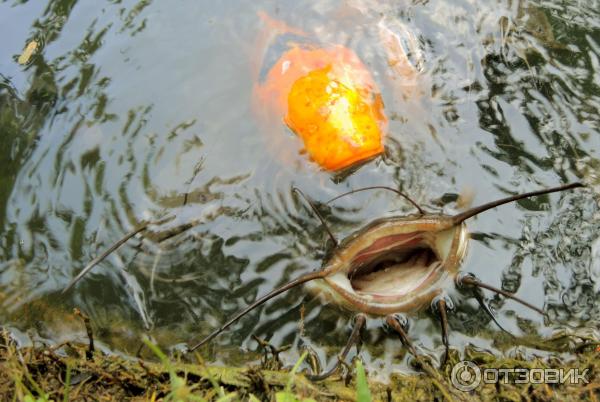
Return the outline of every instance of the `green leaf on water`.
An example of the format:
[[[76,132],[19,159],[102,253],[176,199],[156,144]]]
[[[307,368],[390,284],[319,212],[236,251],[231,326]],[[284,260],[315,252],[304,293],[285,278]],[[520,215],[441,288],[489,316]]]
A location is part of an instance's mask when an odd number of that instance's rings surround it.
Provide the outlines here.
[[[356,368],[357,378],[357,383],[356,390],[357,388],[356,401],[359,402],[371,402],[372,400],[364,368],[361,361],[357,360]]]

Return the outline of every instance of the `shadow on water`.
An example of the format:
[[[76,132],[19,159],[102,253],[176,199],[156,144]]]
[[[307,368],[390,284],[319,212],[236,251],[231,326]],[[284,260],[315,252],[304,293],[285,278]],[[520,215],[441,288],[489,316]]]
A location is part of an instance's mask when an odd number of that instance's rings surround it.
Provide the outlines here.
[[[592,6],[533,2],[453,0],[387,4],[366,1],[270,2],[204,5],[191,1],[174,7],[152,1],[85,2],[51,0],[44,8],[39,2],[4,2],[0,4],[0,36],[11,38],[0,50],[0,238],[0,318],[15,330],[28,330],[31,338],[58,341],[83,333],[79,323],[68,318],[75,305],[89,314],[105,347],[134,355],[145,332],[166,347],[175,347],[206,334],[256,297],[297,275],[319,267],[328,248],[327,237],[306,205],[292,195],[291,186],[301,187],[317,204],[340,238],[378,216],[410,212],[410,206],[385,193],[361,193],[328,207],[322,202],[349,189],[378,184],[399,187],[431,211],[455,211],[462,193],[472,193],[476,203],[561,182],[582,180],[591,186],[588,191],[533,199],[492,211],[469,223],[473,240],[464,269],[546,307],[549,322],[516,308],[514,304],[493,296],[491,302],[503,324],[514,333],[548,335],[559,329],[597,328],[600,272],[598,189],[600,110],[600,14]],[[339,43],[354,49],[374,73],[391,121],[384,156],[339,177],[318,170],[296,151],[276,156],[252,111],[253,66],[260,65],[264,52],[255,41],[262,28],[256,13],[261,10],[299,28],[318,43]],[[297,359],[300,346],[312,346],[321,358],[334,356],[347,334],[350,314],[297,289],[252,313],[206,349],[211,358],[232,363],[257,357],[239,354],[239,347],[255,349],[251,334],[296,346],[284,356],[288,363]],[[401,27],[418,39],[411,57],[421,63],[419,95],[406,98],[389,64],[376,27],[382,16],[389,27]],[[471,344],[497,351],[492,324],[472,300],[460,300],[451,321],[453,346]],[[370,321],[362,357],[382,373],[408,366],[392,361],[400,345]],[[98,266],[63,298],[58,293],[96,255],[142,222],[176,217],[134,238]],[[424,351],[439,355],[443,349],[437,324],[425,311],[416,318],[410,334]],[[19,63],[19,56],[33,40],[38,46],[26,63]],[[292,135],[282,127],[276,134],[294,144]]]

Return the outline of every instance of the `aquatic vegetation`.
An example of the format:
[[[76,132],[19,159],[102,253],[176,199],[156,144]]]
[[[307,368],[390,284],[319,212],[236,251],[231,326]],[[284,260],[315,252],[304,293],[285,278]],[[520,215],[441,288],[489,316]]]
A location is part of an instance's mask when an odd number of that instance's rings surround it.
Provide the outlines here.
[[[486,49],[486,53],[482,61],[483,66],[493,63],[492,59],[498,55],[506,62],[516,57],[525,64],[532,78],[536,77],[535,70],[530,62],[541,52],[548,51],[543,49],[564,50],[565,46],[556,39],[552,26],[544,10],[527,2],[519,2],[515,13],[501,16],[495,23],[499,26],[497,32],[490,33],[482,39],[482,43]]]

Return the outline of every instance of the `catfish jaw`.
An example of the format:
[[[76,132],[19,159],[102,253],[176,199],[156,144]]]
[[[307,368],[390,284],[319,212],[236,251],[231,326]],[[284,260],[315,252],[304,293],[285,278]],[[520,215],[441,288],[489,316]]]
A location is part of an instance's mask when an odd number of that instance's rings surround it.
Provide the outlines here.
[[[395,217],[377,220],[342,242],[325,264],[323,270],[325,274],[323,279],[315,282],[316,288],[323,291],[336,303],[340,304],[351,310],[376,315],[385,315],[393,313],[414,311],[427,304],[447,285],[451,283],[465,254],[468,237],[464,223],[455,224],[450,216],[442,215],[428,215],[424,217]]]

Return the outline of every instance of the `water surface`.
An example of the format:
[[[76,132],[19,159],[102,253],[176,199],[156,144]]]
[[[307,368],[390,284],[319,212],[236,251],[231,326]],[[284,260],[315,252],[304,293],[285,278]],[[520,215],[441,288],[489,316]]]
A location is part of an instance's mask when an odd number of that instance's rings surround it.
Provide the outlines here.
[[[566,2],[465,0],[379,2],[305,1],[207,2],[99,1],[52,0],[44,2],[10,1],[0,2],[0,156],[2,173],[0,177],[0,319],[15,332],[49,342],[85,337],[80,324],[69,312],[77,306],[90,315],[104,348],[134,355],[145,333],[168,350],[205,335],[243,306],[282,282],[319,267],[327,249],[327,236],[304,203],[290,193],[295,185],[319,203],[350,189],[382,184],[402,189],[430,211],[456,212],[458,196],[472,195],[474,205],[511,194],[578,180],[590,185],[588,190],[537,198],[493,210],[468,222],[474,237],[462,269],[546,309],[548,321],[514,303],[491,298],[499,319],[513,333],[547,336],[557,331],[598,328],[600,283],[600,212],[598,206],[600,139],[600,6],[597,1]],[[321,171],[298,152],[298,142],[283,125],[266,131],[253,114],[252,89],[266,52],[257,39],[266,32],[258,11],[305,31],[315,43],[337,43],[353,49],[370,69],[382,93],[390,121],[385,155],[341,176]],[[256,359],[252,334],[295,347],[282,356],[286,363],[294,362],[303,346],[310,345],[322,359],[333,358],[347,338],[351,314],[297,289],[254,312],[202,351],[208,360],[235,364]],[[375,217],[411,213],[410,205],[385,192],[360,193],[321,209],[338,237],[347,236]],[[404,97],[388,61],[376,27],[381,20],[402,37],[404,31],[416,36],[421,57],[410,55],[420,69],[419,96]],[[452,345],[460,348],[470,343],[500,353],[494,341],[499,331],[473,300],[456,296],[457,311],[450,317]],[[381,331],[381,320],[370,320],[361,355],[373,371],[409,370],[397,357],[401,346],[396,338]],[[174,218],[133,239],[99,265],[64,297],[59,292],[89,261],[143,221]],[[437,321],[426,311],[413,319],[410,334],[422,352],[439,357],[443,349]],[[28,60],[18,58],[32,40],[39,45]]]

